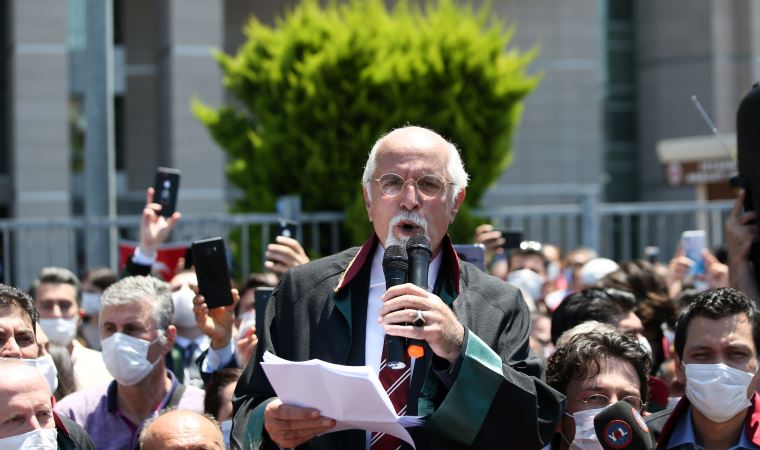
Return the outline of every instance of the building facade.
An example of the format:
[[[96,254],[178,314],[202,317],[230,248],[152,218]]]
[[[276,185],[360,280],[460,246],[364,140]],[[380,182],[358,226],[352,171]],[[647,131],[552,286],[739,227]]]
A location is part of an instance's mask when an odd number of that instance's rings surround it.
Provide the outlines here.
[[[540,85],[526,100],[524,114],[514,142],[514,163],[484,198],[483,207],[510,205],[575,202],[588,195],[607,201],[695,200],[694,186],[669,187],[657,147],[662,140],[709,134],[709,130],[689,99],[696,94],[722,133],[733,133],[736,104],[760,74],[760,3],[749,0],[722,1],[716,0],[586,0],[562,1],[500,0],[492,3],[494,13],[519,27],[512,43],[524,51],[538,45],[540,51],[531,69],[543,75]],[[295,0],[114,0],[114,97],[118,214],[138,214],[144,201],[145,187],[151,185],[156,165],[181,168],[183,175],[179,210],[191,214],[222,213],[235,192],[224,179],[225,157],[190,111],[193,96],[213,106],[229,101],[222,87],[222,74],[212,56],[212,48],[233,53],[245,39],[241,30],[250,14],[269,24]],[[85,0],[5,0],[0,9],[0,93],[0,217],[25,219],[80,216],[83,211],[82,200],[87,193],[82,182],[85,74]],[[62,265],[78,246],[53,240],[41,230],[41,235],[13,243],[0,241],[0,247],[14,245],[14,279],[23,287],[40,268],[41,254],[59,257]]]

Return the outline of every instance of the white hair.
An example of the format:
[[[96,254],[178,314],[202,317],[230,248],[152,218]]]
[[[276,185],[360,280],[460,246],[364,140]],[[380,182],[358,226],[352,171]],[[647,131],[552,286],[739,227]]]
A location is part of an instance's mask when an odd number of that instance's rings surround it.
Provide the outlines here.
[[[397,128],[382,136],[375,142],[369,154],[364,170],[362,178],[362,185],[366,191],[369,200],[371,200],[371,190],[368,185],[371,183],[375,174],[378,150],[387,136],[396,131],[412,128],[420,128],[436,135],[446,142],[448,153],[448,158],[446,168],[446,174],[452,184],[452,194],[451,201],[453,202],[457,197],[468,185],[469,176],[465,170],[459,151],[454,144],[446,140],[434,131],[423,127],[416,127],[409,126],[405,127]]]
[[[169,284],[154,277],[148,276],[131,276],[122,279],[110,286],[103,292],[101,302],[103,308],[107,306],[120,306],[129,305],[146,300],[153,308],[156,326],[162,341],[164,341],[164,332],[172,323],[174,308]]]

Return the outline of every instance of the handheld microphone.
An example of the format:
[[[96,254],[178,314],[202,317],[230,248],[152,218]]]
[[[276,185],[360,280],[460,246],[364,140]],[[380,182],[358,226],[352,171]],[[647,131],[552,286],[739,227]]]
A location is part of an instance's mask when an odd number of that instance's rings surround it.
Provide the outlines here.
[[[409,282],[423,289],[427,290],[428,286],[428,276],[429,266],[432,255],[432,250],[429,238],[424,235],[420,234],[411,237],[408,241],[406,249],[409,256]],[[407,352],[411,358],[418,358],[424,356],[424,343],[418,340],[409,340]]]
[[[391,245],[386,248],[382,263],[386,284],[386,290],[394,286],[406,283],[407,275],[409,264],[407,253],[405,248],[400,245]],[[386,356],[386,365],[392,369],[404,369],[406,365],[403,354],[406,346],[404,338],[385,334]]]
[[[647,426],[642,417],[635,408],[625,401],[619,401],[605,408],[594,417],[594,426],[596,434],[602,447],[606,450],[651,450],[655,448]]]
[[[757,125],[760,118],[760,83],[755,83],[749,93],[741,100],[737,112],[736,126],[737,140],[737,164],[739,183],[745,190],[745,200],[744,207],[745,211],[760,211],[760,178],[758,174],[760,170],[760,129]],[[755,279],[760,281],[760,244],[753,242],[749,260],[753,263],[755,273]]]

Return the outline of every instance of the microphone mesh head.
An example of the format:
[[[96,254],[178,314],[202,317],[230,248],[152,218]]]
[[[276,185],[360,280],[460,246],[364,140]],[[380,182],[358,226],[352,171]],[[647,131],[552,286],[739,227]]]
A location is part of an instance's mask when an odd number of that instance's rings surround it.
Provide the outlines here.
[[[422,234],[412,236],[407,243],[407,251],[410,256],[424,256],[428,258],[432,257],[432,250],[430,241],[428,237]]]
[[[382,265],[384,271],[395,270],[406,272],[408,269],[408,258],[406,249],[400,245],[391,245],[385,249]]]

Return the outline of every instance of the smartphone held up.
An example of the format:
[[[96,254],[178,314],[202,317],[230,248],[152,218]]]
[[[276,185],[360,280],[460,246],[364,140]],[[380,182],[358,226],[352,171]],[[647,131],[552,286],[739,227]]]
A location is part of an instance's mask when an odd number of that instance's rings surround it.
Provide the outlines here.
[[[199,291],[204,298],[209,309],[233,304],[226,248],[222,237],[217,237],[193,242],[191,247],[193,260],[195,266]]]
[[[156,171],[154,186],[154,202],[161,205],[160,215],[166,217],[170,217],[176,210],[181,171],[177,169],[161,167],[158,167]]]

